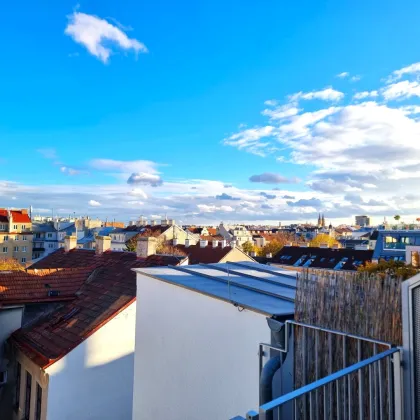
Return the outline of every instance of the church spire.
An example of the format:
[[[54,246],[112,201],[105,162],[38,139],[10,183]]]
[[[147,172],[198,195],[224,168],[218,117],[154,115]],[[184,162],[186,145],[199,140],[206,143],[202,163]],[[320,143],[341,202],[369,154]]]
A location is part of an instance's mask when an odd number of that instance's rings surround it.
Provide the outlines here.
[[[322,218],[322,226],[324,229],[326,225],[325,222],[325,218],[323,213]]]
[[[321,219],[321,215],[319,212],[318,223],[318,227],[321,227],[322,223]]]

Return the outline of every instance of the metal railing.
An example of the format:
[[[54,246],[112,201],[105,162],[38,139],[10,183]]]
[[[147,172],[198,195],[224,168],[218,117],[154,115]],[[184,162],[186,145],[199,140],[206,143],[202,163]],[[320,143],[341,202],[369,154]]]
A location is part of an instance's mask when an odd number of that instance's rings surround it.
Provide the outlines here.
[[[315,420],[323,419],[352,420],[377,419],[402,420],[401,356],[399,348],[392,348],[366,359],[291,392],[261,406],[258,413],[251,411],[246,416],[246,420],[267,420],[267,414],[293,403],[293,420]],[[353,415],[356,406],[357,414]],[[278,418],[282,419],[280,413]]]

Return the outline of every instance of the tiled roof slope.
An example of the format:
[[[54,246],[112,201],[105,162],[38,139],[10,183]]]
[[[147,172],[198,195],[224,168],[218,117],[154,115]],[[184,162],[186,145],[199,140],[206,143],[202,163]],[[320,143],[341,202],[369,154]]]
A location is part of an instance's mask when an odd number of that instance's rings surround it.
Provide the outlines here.
[[[213,248],[212,242],[205,247],[201,247],[199,243],[198,244],[187,247],[184,245],[177,245],[176,248],[188,255],[190,264],[209,263],[217,263],[221,261],[228,253],[232,251],[232,247],[228,246],[222,248],[219,243],[218,247]]]
[[[49,263],[64,266],[74,264],[81,266],[88,265],[94,261],[94,270],[76,294],[76,299],[64,305],[52,314],[16,331],[12,336],[11,341],[37,364],[44,369],[63,357],[102,326],[122,311],[136,299],[136,274],[131,270],[134,268],[173,265],[178,265],[182,257],[153,255],[144,259],[137,259],[135,253],[109,251],[97,257],[93,251],[73,250],[67,253],[57,251],[49,256]]]
[[[287,265],[296,265],[296,267],[335,269],[340,262],[344,263],[337,269],[346,270],[356,270],[358,266],[365,264],[373,259],[373,250],[358,250],[342,248],[338,249],[311,247],[305,247],[291,246],[289,247],[283,247],[273,258],[269,260],[271,263]],[[314,260],[309,264],[311,258]]]
[[[0,271],[0,306],[3,304],[34,303],[69,300],[74,298],[75,294],[88,278],[93,269],[85,268],[61,270],[54,269],[50,270],[5,271]],[[53,291],[57,293],[48,293]]]

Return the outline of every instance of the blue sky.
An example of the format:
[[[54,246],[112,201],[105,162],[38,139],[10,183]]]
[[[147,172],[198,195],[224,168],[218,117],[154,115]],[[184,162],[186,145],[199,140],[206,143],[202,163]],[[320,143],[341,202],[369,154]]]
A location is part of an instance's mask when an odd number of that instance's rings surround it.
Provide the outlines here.
[[[420,68],[408,67],[418,62],[420,2],[392,2],[281,1],[143,2],[100,1],[21,2],[4,4],[0,29],[2,48],[0,119],[0,195],[3,206],[34,206],[38,212],[78,213],[129,219],[141,214],[149,216],[165,213],[185,222],[313,220],[321,210],[336,222],[349,221],[356,213],[369,213],[379,219],[399,212],[410,220],[416,215],[417,197],[411,197],[420,158],[417,112],[407,106],[417,106],[420,89],[417,85]],[[397,149],[399,162],[411,168],[409,177],[401,166],[388,164]],[[250,182],[250,176],[269,174],[259,178],[265,182]],[[304,126],[298,118],[304,115],[312,121]],[[293,110],[279,117],[279,108]],[[342,134],[351,132],[355,142]],[[323,110],[323,118],[312,117]],[[293,130],[283,128],[292,121]]]

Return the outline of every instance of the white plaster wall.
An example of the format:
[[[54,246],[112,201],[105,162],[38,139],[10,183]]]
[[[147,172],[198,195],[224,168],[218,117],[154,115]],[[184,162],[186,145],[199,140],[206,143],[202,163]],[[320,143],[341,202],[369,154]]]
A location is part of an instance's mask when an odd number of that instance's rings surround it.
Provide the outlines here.
[[[176,286],[138,274],[137,279],[137,293],[139,304],[137,310],[135,370],[133,408],[133,420],[155,419],[188,420],[225,420],[257,408],[259,400],[258,357],[258,343],[263,342],[270,342],[270,332],[264,315],[245,310],[241,312],[231,304]]]
[[[62,359],[51,366],[46,370],[49,375],[49,382],[47,416],[47,420],[128,420],[132,418],[132,405],[136,307],[136,306],[135,302],[91,336]]]
[[[6,340],[13,332],[21,327],[23,311],[23,307],[17,307],[1,308],[0,311],[0,366],[2,361],[4,347],[3,345]]]

